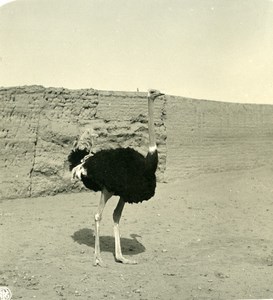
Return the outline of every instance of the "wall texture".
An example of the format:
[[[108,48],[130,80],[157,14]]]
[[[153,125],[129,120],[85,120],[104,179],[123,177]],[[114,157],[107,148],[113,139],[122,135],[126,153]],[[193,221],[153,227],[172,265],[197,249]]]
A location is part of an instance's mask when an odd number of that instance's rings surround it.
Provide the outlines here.
[[[167,116],[165,125],[167,129],[167,168],[165,177],[171,179],[194,176],[202,173],[215,172],[219,172],[254,168],[268,164],[272,164],[273,154],[273,105],[265,105],[241,104],[189,99],[178,97],[168,97],[167,106]]]
[[[147,150],[148,139],[147,120],[147,102],[146,93],[113,92],[99,91],[91,89],[79,90],[71,90],[60,88],[45,88],[41,86],[28,86],[13,88],[0,88],[1,119],[0,124],[0,163],[1,167],[0,180],[0,198],[30,197],[84,189],[80,183],[71,183],[66,161],[66,157],[79,134],[92,127],[97,134],[95,149],[122,147],[130,146],[145,154]],[[202,173],[252,168],[272,163],[273,151],[273,105],[247,105],[188,99],[170,96],[156,100],[155,121],[160,163],[157,175],[160,182],[198,175]]]

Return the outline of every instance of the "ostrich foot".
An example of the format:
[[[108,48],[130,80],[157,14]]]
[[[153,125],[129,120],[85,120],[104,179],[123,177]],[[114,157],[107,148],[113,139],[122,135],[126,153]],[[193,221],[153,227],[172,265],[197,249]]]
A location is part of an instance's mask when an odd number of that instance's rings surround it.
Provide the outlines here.
[[[116,261],[124,264],[130,264],[132,265],[137,264],[137,261],[133,260],[129,260],[129,259],[122,257],[124,256],[118,256],[120,257],[116,257]]]
[[[94,259],[93,265],[95,266],[99,265],[101,267],[106,267],[106,266],[101,257],[99,256],[95,256]]]

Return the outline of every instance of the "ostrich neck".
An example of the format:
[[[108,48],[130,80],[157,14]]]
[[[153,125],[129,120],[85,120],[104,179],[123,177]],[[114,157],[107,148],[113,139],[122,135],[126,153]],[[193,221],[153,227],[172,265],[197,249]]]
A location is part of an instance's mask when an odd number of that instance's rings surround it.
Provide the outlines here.
[[[152,153],[156,151],[157,149],[155,137],[154,120],[154,102],[153,100],[149,98],[148,101],[148,123],[149,141],[149,152]]]

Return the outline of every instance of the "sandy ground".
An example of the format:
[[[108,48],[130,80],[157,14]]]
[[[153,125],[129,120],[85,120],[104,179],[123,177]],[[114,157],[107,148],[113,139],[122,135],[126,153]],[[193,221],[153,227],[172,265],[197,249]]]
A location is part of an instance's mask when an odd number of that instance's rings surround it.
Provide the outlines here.
[[[268,167],[249,171],[204,175],[191,179],[158,185],[156,196],[149,201],[141,204],[126,206],[121,220],[122,244],[124,254],[138,261],[138,265],[124,265],[115,262],[113,257],[114,243],[112,232],[112,212],[118,198],[113,198],[107,205],[104,212],[101,230],[101,249],[106,268],[92,266],[94,245],[93,231],[94,225],[93,217],[98,203],[99,194],[91,193],[74,194],[32,199],[5,200],[0,203],[1,256],[0,267],[0,286],[9,286],[13,293],[13,299],[138,299],[206,299],[273,298],[273,217],[273,167]]]

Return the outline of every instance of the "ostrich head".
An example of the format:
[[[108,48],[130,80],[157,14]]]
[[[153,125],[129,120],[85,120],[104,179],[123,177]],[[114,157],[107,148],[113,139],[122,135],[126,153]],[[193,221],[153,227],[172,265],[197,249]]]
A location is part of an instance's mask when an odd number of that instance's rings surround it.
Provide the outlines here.
[[[164,95],[164,93],[162,93],[158,90],[154,89],[150,89],[149,91],[148,89],[148,99],[154,100],[158,97]]]

